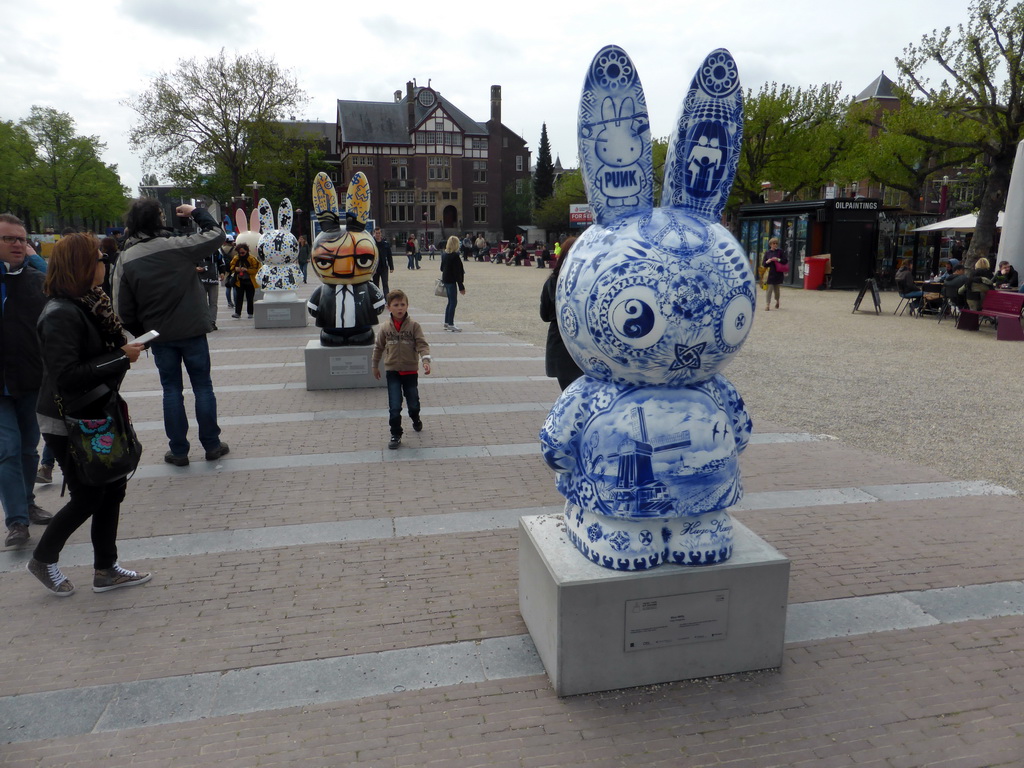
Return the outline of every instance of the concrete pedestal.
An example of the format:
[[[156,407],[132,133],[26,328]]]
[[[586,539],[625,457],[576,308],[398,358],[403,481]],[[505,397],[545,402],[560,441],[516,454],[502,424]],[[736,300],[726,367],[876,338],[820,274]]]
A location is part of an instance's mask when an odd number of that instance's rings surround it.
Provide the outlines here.
[[[373,377],[371,365],[373,345],[344,347],[323,347],[318,340],[309,340],[305,349],[306,390],[343,389],[381,387],[387,386],[383,373],[381,379],[377,380]]]
[[[258,329],[269,328],[303,327],[307,325],[307,313],[305,301],[269,301],[265,300],[254,302],[254,327]]]
[[[583,558],[568,540],[560,514],[520,518],[519,588],[520,610],[558,696],[564,696],[776,667],[782,664],[790,561],[736,520],[733,557],[722,564],[699,567],[663,565],[649,571],[627,572],[604,569]]]

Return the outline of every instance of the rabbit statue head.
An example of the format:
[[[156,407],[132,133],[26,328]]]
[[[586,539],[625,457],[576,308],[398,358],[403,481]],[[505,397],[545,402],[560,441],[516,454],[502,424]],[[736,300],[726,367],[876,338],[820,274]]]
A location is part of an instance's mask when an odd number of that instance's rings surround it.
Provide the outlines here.
[[[572,357],[589,377],[622,385],[688,386],[708,379],[723,368],[748,336],[754,316],[755,286],[752,270],[739,243],[719,221],[733,182],[739,158],[743,125],[742,95],[735,61],[726,49],[715,50],[705,58],[688,89],[668,147],[661,207],[653,206],[653,169],[648,115],[643,90],[632,61],[620,47],[607,45],[593,59],[585,81],[579,109],[579,145],[584,179],[595,222],[575,243],[560,274],[557,292],[558,320],[561,334]]]
[[[236,246],[242,244],[247,246],[251,255],[255,257],[257,255],[260,236],[260,222],[258,210],[253,211],[248,218],[242,209],[236,209],[235,213],[236,225],[238,232],[235,240]]]
[[[361,172],[356,173],[349,184],[344,214],[340,209],[337,193],[329,177],[321,171],[315,179],[313,186],[313,206],[322,230],[313,243],[310,261],[321,282],[330,285],[367,283],[371,280],[377,264],[378,252],[376,241],[366,229],[370,206],[370,192],[368,178]]]
[[[260,199],[257,211],[262,233],[258,241],[257,254],[263,265],[257,273],[257,279],[269,298],[278,296],[295,290],[298,276],[302,275],[297,265],[299,248],[297,239],[291,232],[293,217],[292,203],[286,197],[279,206],[276,228],[272,208],[267,199]]]

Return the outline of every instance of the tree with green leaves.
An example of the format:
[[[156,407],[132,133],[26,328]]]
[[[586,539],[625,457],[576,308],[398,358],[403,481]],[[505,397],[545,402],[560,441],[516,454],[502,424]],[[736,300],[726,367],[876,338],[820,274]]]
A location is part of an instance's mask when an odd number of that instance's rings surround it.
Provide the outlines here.
[[[99,156],[106,146],[95,136],[82,136],[77,134],[74,120],[70,115],[49,107],[32,106],[29,117],[20,122],[21,137],[16,140],[22,154],[24,180],[28,203],[37,214],[51,212],[55,215],[58,227],[72,225],[76,216],[81,218],[83,224],[115,221],[123,215],[128,192],[121,184],[116,167],[104,164]]]
[[[261,154],[265,155],[279,137],[279,123],[307,101],[307,96],[289,72],[278,67],[274,60],[257,52],[229,57],[222,49],[218,55],[210,58],[180,60],[174,70],[159,74],[145,92],[126,102],[141,118],[129,131],[130,146],[143,153],[144,162],[165,167],[174,183],[191,187],[202,177],[222,172],[227,179],[226,190],[231,195],[241,195],[243,182],[253,176],[252,165]]]
[[[517,183],[513,182],[505,186],[503,193],[502,219],[504,228],[503,234],[507,238],[514,237],[519,231],[519,225],[531,224],[532,218],[532,196],[528,184],[523,184],[521,189],[517,190]]]
[[[980,138],[977,129],[938,111],[931,106],[902,92],[898,109],[880,112],[872,101],[855,104],[850,109],[850,119],[863,125],[870,137],[853,156],[850,163],[853,175],[869,179],[877,183],[906,193],[912,202],[911,207],[923,211],[925,202],[931,198],[933,181],[945,171],[958,170],[972,165],[978,154],[976,147],[950,147],[946,142],[970,141],[972,131],[974,142]]]
[[[981,195],[976,230],[965,259],[968,264],[989,253],[993,243],[998,213],[1004,205],[1017,145],[1024,129],[1024,4],[998,0],[973,0],[969,7],[969,22],[958,26],[955,32],[949,27],[924,36],[918,45],[910,44],[896,61],[901,73],[901,85],[908,91],[920,96],[927,106],[955,121],[964,130],[961,137],[942,136],[925,125],[908,132],[909,136],[954,150],[968,150],[987,158],[988,172]],[[941,82],[934,86],[924,72],[937,65],[946,74]]]
[[[588,202],[581,175],[579,170],[572,170],[563,174],[554,186],[553,193],[550,197],[540,203],[535,212],[534,224],[550,233],[565,232],[570,230],[569,212],[571,204],[584,204]]]
[[[823,185],[846,173],[841,165],[863,138],[863,131],[845,119],[848,102],[840,97],[841,84],[837,82],[803,88],[766,82],[756,94],[749,88],[744,103],[745,120],[743,141],[739,165],[729,207],[762,201],[762,183],[770,182],[773,189],[782,191],[786,200],[800,199],[800,195],[808,191],[815,192]]]
[[[31,138],[24,127],[12,121],[0,121],[0,212],[13,212],[27,220],[30,211],[37,210],[44,199],[38,188],[33,186],[28,175],[29,162],[35,155],[35,148]]]
[[[542,126],[542,131],[538,151],[536,169],[535,167],[533,189],[535,205],[539,205],[553,194],[554,184],[554,170],[547,130],[545,122]]]

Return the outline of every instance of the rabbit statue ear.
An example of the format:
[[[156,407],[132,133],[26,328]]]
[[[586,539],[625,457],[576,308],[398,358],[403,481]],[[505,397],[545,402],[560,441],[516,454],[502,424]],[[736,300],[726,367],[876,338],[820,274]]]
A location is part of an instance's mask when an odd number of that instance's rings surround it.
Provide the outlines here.
[[[259,214],[258,210],[254,210],[250,213],[249,220],[249,231],[260,233],[260,223]]]
[[[717,49],[707,56],[695,75],[684,100],[667,153],[661,206],[683,209],[713,221],[719,221],[731,190],[740,157],[743,128],[743,101],[737,66],[729,50]]]
[[[653,208],[653,174],[649,119],[643,89],[635,68],[625,51],[610,44],[597,53],[588,70],[580,100],[578,124],[579,150],[582,161],[582,174],[595,222],[606,225],[625,216]]]
[[[275,229],[274,223],[273,210],[268,200],[261,198],[257,208],[260,230],[263,233],[267,233]]]
[[[368,178],[361,172],[356,172],[349,184],[346,199],[346,217],[353,220],[364,229],[369,217],[370,205],[370,190]],[[349,227],[353,227],[350,222]]]
[[[278,229],[283,231],[290,232],[292,227],[293,217],[293,211],[290,199],[284,198],[278,210]]]
[[[319,172],[313,181],[312,193],[313,207],[322,229],[326,231],[338,230],[340,226],[340,212],[337,193],[333,183],[325,173]]]
[[[239,235],[248,231],[248,224],[245,212],[241,208],[237,208],[235,214],[235,222]]]

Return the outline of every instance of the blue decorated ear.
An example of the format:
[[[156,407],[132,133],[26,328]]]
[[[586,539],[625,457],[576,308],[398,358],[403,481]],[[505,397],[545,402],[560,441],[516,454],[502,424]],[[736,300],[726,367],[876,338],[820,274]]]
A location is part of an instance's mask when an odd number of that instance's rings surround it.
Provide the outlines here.
[[[708,55],[696,73],[684,100],[668,149],[661,206],[681,208],[713,221],[719,221],[730,193],[740,157],[743,128],[743,103],[737,65],[727,49],[717,49]]]
[[[602,49],[594,58],[587,73],[580,101],[578,129],[582,174],[595,222],[605,225],[626,216],[653,208],[653,172],[649,121],[643,89],[633,63],[622,48],[611,45]]]

